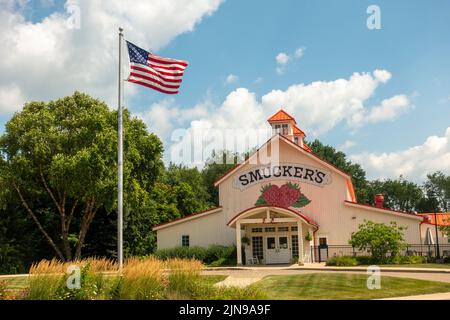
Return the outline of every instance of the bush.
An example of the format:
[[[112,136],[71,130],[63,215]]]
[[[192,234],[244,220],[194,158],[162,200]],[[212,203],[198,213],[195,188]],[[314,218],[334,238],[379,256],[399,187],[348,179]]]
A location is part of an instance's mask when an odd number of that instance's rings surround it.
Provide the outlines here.
[[[405,247],[404,233],[405,227],[397,226],[396,222],[391,222],[389,226],[383,223],[376,223],[371,221],[367,221],[364,223],[359,225],[357,232],[353,232],[350,239],[349,244],[358,249],[368,251],[374,260],[375,261],[383,261],[387,258],[389,253],[396,255]]]
[[[358,265],[370,265],[375,264],[377,263],[373,261],[375,260],[370,256],[357,256],[355,257],[358,263]]]
[[[388,264],[416,264],[423,263],[425,262],[425,258],[421,256],[397,256],[393,257],[387,258],[385,263]]]
[[[208,264],[209,264],[222,258],[224,262],[226,262],[236,258],[236,248],[237,247],[233,246],[212,245],[207,248],[206,252],[206,256],[204,262]]]
[[[174,259],[196,259],[201,261],[207,264],[212,264],[216,266],[228,264],[229,265],[236,264],[236,246],[230,246],[212,245],[207,248],[197,247],[178,247],[165,249],[161,249],[155,252],[154,256],[158,258],[163,260]]]
[[[172,248],[157,250],[154,255],[161,260],[165,260],[177,258],[182,259],[196,259],[202,261],[204,261],[206,257],[206,249],[201,247],[176,247]]]
[[[326,263],[327,266],[354,266],[358,265],[358,262],[356,258],[355,257],[347,256],[342,256],[338,257],[334,257],[329,259],[328,260]]]

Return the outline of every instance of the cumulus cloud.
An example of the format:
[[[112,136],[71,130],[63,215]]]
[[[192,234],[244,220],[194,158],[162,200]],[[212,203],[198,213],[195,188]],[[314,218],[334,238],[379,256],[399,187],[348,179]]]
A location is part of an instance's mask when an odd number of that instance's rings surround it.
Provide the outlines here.
[[[343,123],[353,128],[354,114],[365,114],[371,120],[364,122],[365,125],[376,122],[389,120],[392,118],[384,116],[392,106],[402,105],[405,99],[396,96],[385,99],[377,106],[371,108],[366,106],[368,99],[374,96],[377,87],[384,82],[373,73],[354,73],[348,79],[343,78],[330,81],[318,81],[307,84],[293,84],[285,90],[274,90],[265,94],[259,99],[248,88],[239,88],[231,92],[221,104],[215,104],[209,101],[196,105],[191,108],[183,108],[173,105],[173,100],[165,100],[160,103],[152,105],[147,113],[143,114],[142,118],[148,123],[151,130],[162,136],[169,149],[179,146],[179,141],[174,143],[169,136],[177,128],[185,128],[189,134],[202,131],[206,132],[211,129],[222,130],[233,129],[237,132],[234,136],[246,137],[242,130],[268,128],[266,120],[282,106],[285,110],[296,117],[298,125],[311,137],[326,133],[337,125]],[[352,141],[348,141],[342,146],[350,149]],[[164,123],[157,123],[161,118],[165,112]],[[257,144],[247,146],[252,147],[261,144],[260,140]],[[383,74],[388,74],[387,70]]]
[[[364,105],[369,98],[373,96],[377,87],[385,81],[386,77],[380,77],[380,74],[391,74],[385,70],[377,70],[372,73],[354,73],[347,79],[339,79],[331,81],[318,81],[307,84],[296,84],[292,85],[285,90],[273,90],[262,97],[262,104],[273,113],[280,105],[286,108],[287,111],[297,115],[302,126],[314,135],[319,135],[328,131],[341,122],[345,122],[350,127],[355,127],[369,109]],[[374,114],[372,122],[382,121],[383,119],[377,118]],[[397,97],[394,101],[398,101]]]
[[[367,123],[374,123],[384,121],[392,121],[399,117],[400,115],[409,111],[413,106],[406,95],[397,95],[390,98],[383,100],[380,105],[375,106],[369,110],[361,110],[353,115],[349,122],[350,126],[354,128],[360,127]]]
[[[355,162],[360,163],[366,171],[369,179],[397,177],[402,175],[406,178],[420,183],[426,179],[426,175],[439,170],[450,175],[450,127],[448,127],[443,136],[429,136],[422,145],[415,146],[407,149],[388,153],[371,153],[367,152],[351,155],[350,159]]]
[[[80,10],[80,28],[70,28],[68,21],[73,18],[70,12],[62,12],[54,13],[35,23],[28,21],[22,13],[28,1],[0,0],[2,7],[0,14],[0,43],[9,50],[0,50],[0,92],[4,93],[9,90],[11,81],[20,89],[20,94],[16,89],[6,100],[19,102],[24,99],[28,100],[51,99],[71,93],[75,90],[82,90],[115,104],[117,52],[117,31],[119,26],[124,26],[127,39],[155,51],[166,45],[175,37],[183,33],[191,31],[204,17],[212,14],[220,6],[221,0],[194,0],[187,3],[182,0],[167,1],[163,0],[144,1],[102,0],[68,0],[65,5],[77,6]],[[6,108],[2,102],[1,113],[20,109],[21,105],[10,105]]]
[[[233,74],[230,74],[226,77],[225,84],[230,84],[234,83],[238,81],[238,76],[237,76]]]

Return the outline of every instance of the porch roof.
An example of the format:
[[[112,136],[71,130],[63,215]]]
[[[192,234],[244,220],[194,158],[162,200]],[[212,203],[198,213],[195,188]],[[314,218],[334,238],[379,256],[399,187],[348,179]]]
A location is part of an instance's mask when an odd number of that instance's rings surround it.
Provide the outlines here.
[[[252,213],[256,213],[260,212],[264,210],[271,210],[277,212],[286,214],[298,218],[302,221],[308,225],[312,226],[318,230],[318,225],[315,221],[303,214],[297,211],[290,208],[274,206],[267,206],[263,205],[261,206],[257,206],[246,209],[240,212],[233,217],[227,224],[229,227],[234,227],[237,221],[244,216],[250,215]]]

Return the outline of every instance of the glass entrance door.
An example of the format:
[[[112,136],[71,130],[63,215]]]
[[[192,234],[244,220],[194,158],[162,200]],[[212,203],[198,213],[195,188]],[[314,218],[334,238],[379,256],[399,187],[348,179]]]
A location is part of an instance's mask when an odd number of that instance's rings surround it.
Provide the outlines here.
[[[266,239],[266,264],[274,264],[289,263],[290,261],[289,238],[286,236],[267,236]]]

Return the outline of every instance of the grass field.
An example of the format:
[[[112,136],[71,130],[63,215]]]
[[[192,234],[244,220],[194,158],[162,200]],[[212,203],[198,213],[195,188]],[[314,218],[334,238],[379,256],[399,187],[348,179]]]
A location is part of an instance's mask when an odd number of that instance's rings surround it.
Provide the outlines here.
[[[351,299],[372,299],[424,294],[443,292],[450,292],[450,283],[419,280],[405,278],[389,277],[383,276],[381,280],[381,289],[377,290],[371,290],[367,289],[366,284],[367,276],[359,274],[327,273],[320,273],[311,274],[283,276],[269,276],[252,285],[262,290],[266,294],[267,299],[282,300],[321,300],[340,299],[344,300]],[[22,290],[28,288],[28,278],[22,276],[3,279],[7,281],[7,289],[12,290]],[[224,280],[227,276],[219,275],[206,275],[201,277],[203,281],[211,285]]]
[[[269,299],[282,300],[300,300],[341,299],[345,300],[350,299],[372,299],[424,294],[443,292],[450,292],[450,283],[437,282],[393,277],[387,277],[383,276],[381,280],[381,289],[377,290],[368,290],[366,286],[367,275],[351,274],[314,273],[314,274],[283,276],[271,276],[267,277],[255,284],[261,288],[267,295]]]

